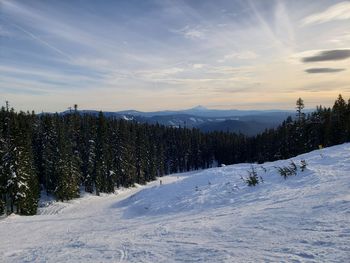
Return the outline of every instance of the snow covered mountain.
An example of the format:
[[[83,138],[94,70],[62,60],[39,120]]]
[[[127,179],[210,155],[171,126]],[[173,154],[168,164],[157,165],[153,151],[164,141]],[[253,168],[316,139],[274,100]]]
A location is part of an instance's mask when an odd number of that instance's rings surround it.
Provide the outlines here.
[[[281,124],[288,116],[294,116],[295,112],[287,111],[271,110],[261,111],[253,110],[249,111],[233,110],[225,110],[209,109],[202,106],[197,106],[191,109],[176,111],[142,112],[134,110],[130,110],[115,112],[103,112],[105,116],[123,119],[142,123],[155,124],[159,124],[167,126],[178,127],[197,128],[204,132],[218,131],[242,133],[249,136],[258,134],[262,132],[266,129],[274,128]],[[98,115],[99,111],[93,110],[78,110],[82,114]],[[68,111],[62,112],[63,115],[72,111]]]
[[[98,197],[90,195],[65,203],[55,202],[40,208],[39,215],[27,217],[21,216],[10,216],[0,221],[0,262],[348,262],[350,247],[350,143],[310,152],[292,159],[298,167],[303,159],[308,163],[305,171],[298,170],[297,174],[286,179],[280,176],[276,168],[290,165],[291,160],[283,160],[261,165],[253,164],[258,174],[264,182],[254,187],[250,187],[240,178],[248,176],[247,170],[251,169],[251,164],[241,164],[181,174],[176,174],[164,177],[157,181],[130,189],[119,190],[115,194]]]
[[[214,118],[228,118],[232,117],[253,116],[264,116],[268,115],[269,116],[280,115],[280,114],[284,115],[288,114],[288,116],[295,113],[294,111],[284,110],[245,110],[229,109],[225,110],[219,109],[210,109],[203,106],[199,105],[189,109],[179,110],[169,110],[149,112],[145,112],[134,110],[130,110],[115,112],[117,114],[124,114],[137,116],[148,117],[162,116],[175,115],[181,115],[185,114],[189,115],[193,115],[197,117]]]

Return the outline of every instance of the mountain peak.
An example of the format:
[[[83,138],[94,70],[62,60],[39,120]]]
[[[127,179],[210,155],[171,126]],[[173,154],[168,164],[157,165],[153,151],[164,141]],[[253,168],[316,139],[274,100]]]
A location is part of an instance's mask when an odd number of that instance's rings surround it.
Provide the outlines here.
[[[209,109],[201,105],[199,105],[194,107],[190,110],[203,111],[205,111]]]

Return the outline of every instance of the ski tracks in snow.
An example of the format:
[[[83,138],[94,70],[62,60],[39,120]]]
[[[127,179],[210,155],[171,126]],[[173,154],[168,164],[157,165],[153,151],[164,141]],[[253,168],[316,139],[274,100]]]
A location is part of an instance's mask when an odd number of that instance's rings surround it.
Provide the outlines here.
[[[284,166],[289,164],[289,159],[261,165],[253,164],[265,182],[255,187],[247,187],[240,178],[246,176],[252,164],[241,164],[163,177],[161,186],[159,180],[146,185],[117,192],[117,194],[97,196],[88,195],[66,203],[54,202],[40,209],[41,214],[31,217],[13,216],[0,220],[0,234],[2,238],[0,244],[0,262],[167,262],[347,262],[350,257],[350,193],[350,143],[305,154],[292,159],[298,164],[303,158],[308,162],[307,170],[284,180],[277,172],[274,166]]]

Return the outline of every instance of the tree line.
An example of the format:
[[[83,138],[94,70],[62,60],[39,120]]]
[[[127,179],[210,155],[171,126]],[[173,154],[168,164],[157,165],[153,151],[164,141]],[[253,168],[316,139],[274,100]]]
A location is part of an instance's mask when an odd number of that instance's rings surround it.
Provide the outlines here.
[[[333,106],[329,108],[319,106],[315,111],[306,115],[303,111],[304,105],[302,99],[298,99],[296,116],[289,117],[279,126],[252,137],[226,132],[203,133],[196,129],[166,127],[161,125],[142,124],[112,117],[105,117],[101,111],[97,116],[90,114],[81,114],[76,107],[66,114],[41,114],[18,112],[9,108],[8,104],[0,109],[0,214],[18,213],[24,215],[36,214],[40,194],[50,194],[62,201],[79,197],[81,190],[98,195],[102,193],[112,193],[116,187],[129,187],[135,184],[142,184],[167,174],[207,168],[223,164],[231,164],[243,162],[262,162],[288,158],[315,149],[350,141],[350,99],[347,103],[340,94]]]

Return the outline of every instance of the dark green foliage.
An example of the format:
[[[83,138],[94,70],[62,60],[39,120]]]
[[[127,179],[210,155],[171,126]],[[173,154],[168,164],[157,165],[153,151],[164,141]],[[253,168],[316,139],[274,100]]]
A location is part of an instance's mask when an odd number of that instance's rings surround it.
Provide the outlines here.
[[[36,212],[40,189],[56,196],[57,200],[68,200],[79,196],[80,186],[88,192],[97,194],[113,192],[115,187],[130,187],[136,183],[143,184],[165,174],[209,168],[215,165],[249,162],[263,162],[289,158],[308,151],[316,149],[350,141],[350,101],[346,102],[340,94],[332,108],[317,107],[316,111],[307,115],[303,114],[304,102],[299,98],[297,102],[297,118],[288,117],[277,129],[270,129],[256,136],[252,137],[226,132],[201,133],[198,129],[175,128],[158,125],[141,124],[125,120],[105,117],[102,112],[97,116],[90,114],[81,114],[75,106],[70,112],[63,114],[40,114],[16,112],[7,105],[0,110],[0,213],[18,213],[28,215]],[[284,178],[296,173],[298,167],[292,162],[288,167],[277,168]],[[255,185],[262,182],[262,178],[257,175],[253,167],[246,182],[249,185]],[[305,170],[307,164],[301,161],[300,170]]]
[[[71,199],[79,196],[79,177],[80,171],[75,158],[75,154],[72,147],[72,142],[66,138],[67,134],[64,132],[63,127],[59,127],[58,136],[58,151],[59,153],[57,167],[56,167],[58,174],[57,183],[55,187],[54,193],[57,199],[62,201]]]
[[[293,160],[292,160],[288,166],[282,167],[276,167],[277,170],[280,175],[284,177],[284,179],[287,179],[287,177],[292,176],[293,176],[297,175],[298,169],[298,167]],[[304,172],[306,168],[307,164],[305,160],[301,160],[299,168],[300,168],[301,172]]]
[[[277,167],[277,169],[280,175],[284,177],[284,179],[287,179],[287,177],[296,175],[297,173],[297,167],[295,163],[293,162],[295,161],[291,161],[289,165],[290,166],[281,167]]]
[[[300,167],[301,171],[304,172],[307,166],[307,162],[305,160],[301,160]]]
[[[247,171],[248,173],[248,177],[246,178],[242,178],[247,185],[250,186],[255,186],[260,183],[263,183],[263,180],[261,176],[259,178],[257,171],[255,167],[251,166],[251,169]]]
[[[303,113],[304,106],[305,108],[304,102],[301,98],[297,98],[299,99],[296,102],[296,107],[297,115],[296,113],[297,119],[297,120],[299,123],[303,121],[305,118],[305,113]]]
[[[0,209],[2,213],[17,213],[25,215],[30,215],[36,213],[39,190],[38,179],[34,163],[32,148],[32,123],[34,116],[21,112],[17,114],[12,110],[2,108],[0,116],[2,121],[1,126],[2,130],[0,139],[1,143],[0,156],[0,186],[1,200]]]
[[[289,166],[290,170],[296,173],[298,168],[297,167],[297,166],[293,160],[291,160]]]

